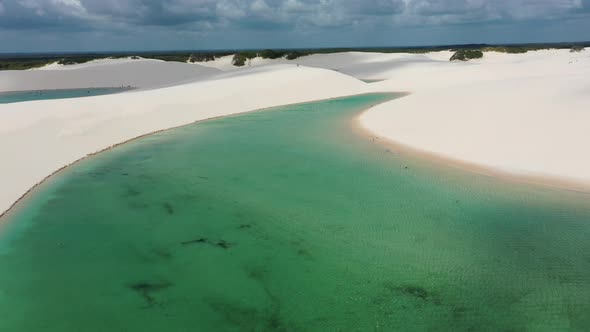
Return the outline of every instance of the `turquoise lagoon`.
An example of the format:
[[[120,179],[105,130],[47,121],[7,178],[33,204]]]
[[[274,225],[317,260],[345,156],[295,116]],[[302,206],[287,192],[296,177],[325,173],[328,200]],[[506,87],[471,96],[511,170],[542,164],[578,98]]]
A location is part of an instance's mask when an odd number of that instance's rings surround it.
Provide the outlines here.
[[[354,129],[354,117],[367,107],[396,96],[374,94],[285,107],[207,121],[151,135],[84,160],[51,178],[17,206],[6,218],[0,242],[0,331],[457,331],[584,331],[590,328],[590,201],[588,195],[529,185],[518,185],[445,167],[433,167]]]
[[[85,97],[118,93],[130,90],[130,88],[88,88],[84,89],[68,89],[46,90],[23,91],[15,92],[4,92],[0,93],[0,104],[4,104],[27,101],[40,100],[61,99]]]

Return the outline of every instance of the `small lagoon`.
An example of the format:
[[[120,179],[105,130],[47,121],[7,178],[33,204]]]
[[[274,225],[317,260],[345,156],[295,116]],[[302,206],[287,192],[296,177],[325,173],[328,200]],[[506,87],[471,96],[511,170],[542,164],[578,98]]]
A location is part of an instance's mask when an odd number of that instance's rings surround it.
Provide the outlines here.
[[[85,97],[96,96],[117,93],[132,90],[129,88],[86,88],[84,89],[68,89],[46,90],[23,91],[15,92],[4,92],[0,93],[0,104],[14,103],[18,102],[40,100],[61,99]]]
[[[0,238],[0,331],[24,332],[47,331],[455,331],[585,331],[590,326],[590,195],[526,185],[517,185],[416,160],[354,129],[354,117],[367,107],[397,97],[384,93],[289,106],[207,121],[151,135],[89,158],[52,177],[7,215]]]

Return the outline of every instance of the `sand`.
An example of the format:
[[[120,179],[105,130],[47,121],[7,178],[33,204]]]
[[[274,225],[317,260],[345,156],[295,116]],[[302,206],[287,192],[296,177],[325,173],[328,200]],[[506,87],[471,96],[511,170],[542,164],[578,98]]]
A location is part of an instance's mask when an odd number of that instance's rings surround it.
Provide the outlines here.
[[[402,89],[413,92],[410,96],[376,107],[361,117],[361,124],[376,135],[418,150],[517,176],[543,178],[553,184],[576,183],[575,189],[587,190],[590,186],[590,154],[586,153],[586,145],[590,140],[590,52],[571,53],[567,50],[548,50],[515,55],[488,53],[483,59],[449,69],[439,65],[431,64],[428,73],[419,66],[390,73],[392,79],[373,84],[381,88]]]
[[[392,73],[404,67],[420,66],[426,68],[425,64],[449,66],[449,59],[453,54],[449,51],[443,51],[423,54],[413,54],[395,53],[391,54],[377,53],[349,52],[330,54],[319,54],[301,57],[295,60],[277,59],[263,59],[259,57],[247,61],[244,67],[237,67],[232,64],[232,55],[219,58],[214,61],[202,62],[197,62],[198,65],[225,71],[232,71],[250,67],[256,67],[282,63],[293,64],[304,66],[328,69],[334,70],[362,80],[380,80],[391,78]]]
[[[0,165],[0,213],[6,210],[32,187],[57,170],[88,155],[145,134],[210,118],[282,105],[371,92],[411,92],[409,96],[379,105],[360,116],[360,125],[375,135],[416,150],[459,162],[520,176],[532,176],[552,182],[561,181],[590,187],[590,157],[585,151],[590,138],[590,50],[574,53],[564,50],[549,50],[517,54],[486,53],[483,59],[463,63],[449,62],[450,51],[423,54],[386,54],[353,52],[303,57],[293,61],[254,58],[245,67],[237,68],[231,64],[231,56],[198,64],[170,63],[154,60],[101,60],[73,67],[53,65],[38,71],[0,72],[0,92],[5,91],[90,87],[134,86],[144,90],[104,96],[0,105],[0,154],[5,157]],[[360,80],[379,80],[375,83],[365,83]]]
[[[5,211],[32,187],[57,170],[90,154],[136,137],[160,130],[183,125],[204,119],[282,105],[364,93],[365,84],[351,77],[328,70],[288,65],[274,65],[260,68],[250,68],[211,79],[165,88],[86,98],[38,101],[0,105],[0,154],[5,156],[0,164],[0,211]]]
[[[69,66],[65,66],[54,64],[36,70],[14,71],[0,71],[0,92],[54,89],[94,88],[113,87],[132,87],[142,89],[163,87],[210,78],[221,71],[201,66],[174,62],[167,62],[156,60],[123,60],[111,60],[93,61],[85,64]]]

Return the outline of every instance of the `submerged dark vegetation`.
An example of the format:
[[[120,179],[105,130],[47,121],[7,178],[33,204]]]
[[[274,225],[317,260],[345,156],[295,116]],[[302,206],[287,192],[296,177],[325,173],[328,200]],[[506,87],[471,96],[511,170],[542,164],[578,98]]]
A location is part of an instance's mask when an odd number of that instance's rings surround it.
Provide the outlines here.
[[[41,67],[56,62],[65,65],[79,64],[98,59],[113,58],[127,58],[125,57],[155,59],[174,62],[202,62],[211,61],[223,56],[234,55],[232,62],[235,66],[244,66],[252,59],[258,57],[269,59],[284,58],[288,60],[294,60],[303,56],[315,54],[326,54],[351,51],[389,53],[414,53],[418,54],[444,50],[452,50],[458,53],[458,58],[465,54],[466,60],[483,52],[493,51],[507,53],[524,53],[531,51],[545,49],[569,49],[573,52],[581,51],[586,47],[590,47],[590,42],[581,42],[579,43],[558,43],[536,44],[506,45],[473,44],[463,45],[429,46],[419,47],[384,47],[350,48],[297,49],[280,49],[246,50],[239,51],[231,50],[207,51],[135,52],[93,53],[76,53],[26,54],[0,54],[0,70],[22,70]]]

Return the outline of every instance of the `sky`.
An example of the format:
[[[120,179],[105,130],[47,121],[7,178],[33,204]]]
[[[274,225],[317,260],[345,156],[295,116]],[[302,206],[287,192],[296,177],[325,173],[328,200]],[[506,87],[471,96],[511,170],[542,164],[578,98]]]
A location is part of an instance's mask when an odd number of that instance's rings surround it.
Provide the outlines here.
[[[67,52],[159,50],[194,50],[329,47],[406,46],[439,45],[475,43],[516,43],[590,41],[590,0],[159,0],[0,0],[0,52]]]

